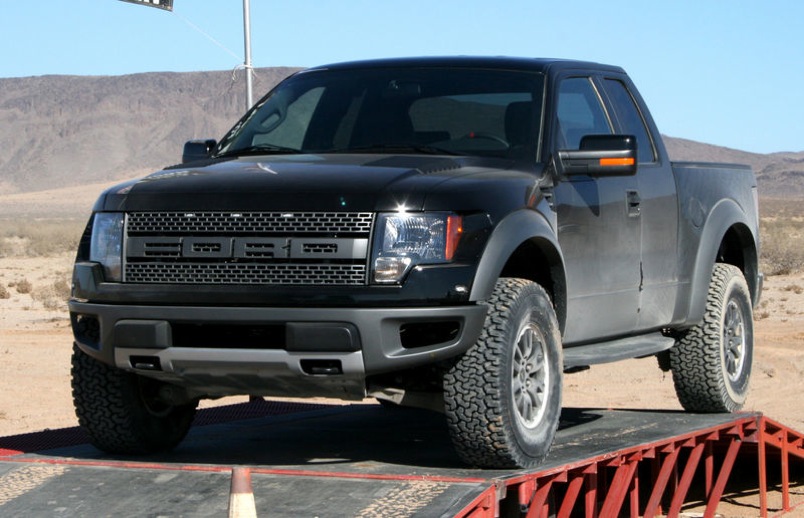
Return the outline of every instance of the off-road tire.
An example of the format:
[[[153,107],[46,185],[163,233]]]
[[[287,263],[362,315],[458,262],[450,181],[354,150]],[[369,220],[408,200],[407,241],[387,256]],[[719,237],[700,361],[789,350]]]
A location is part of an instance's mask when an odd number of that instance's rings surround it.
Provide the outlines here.
[[[541,286],[523,279],[506,278],[498,280],[488,304],[489,309],[482,334],[475,344],[452,364],[443,377],[446,418],[453,444],[460,458],[469,465],[487,468],[533,467],[543,461],[549,452],[560,419],[563,366],[560,332],[554,309],[547,294]]]
[[[156,395],[160,382],[118,369],[95,360],[74,346],[72,358],[72,392],[75,409],[80,425],[89,435],[91,443],[100,450],[110,453],[131,455],[154,453],[172,449],[185,437],[192,423],[196,411],[197,401],[182,405],[172,405],[159,401]]]
[[[742,408],[747,395],[752,367],[753,347],[753,323],[751,297],[747,284],[740,270],[732,265],[718,263],[714,267],[706,301],[706,309],[703,322],[685,332],[670,351],[670,359],[675,389],[680,402],[686,411],[707,413],[734,412]]]

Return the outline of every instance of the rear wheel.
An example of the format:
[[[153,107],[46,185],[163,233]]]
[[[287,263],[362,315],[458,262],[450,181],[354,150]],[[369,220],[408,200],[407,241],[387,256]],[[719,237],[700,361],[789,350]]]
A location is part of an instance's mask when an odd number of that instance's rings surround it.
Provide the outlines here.
[[[466,463],[481,467],[495,468],[536,466],[547,456],[555,434],[561,412],[562,360],[560,334],[554,310],[548,296],[541,286],[523,279],[500,279],[488,303],[489,307],[485,327],[477,343],[454,363],[444,377],[445,408],[451,436],[457,452]]]
[[[733,412],[742,408],[747,395],[752,367],[753,349],[753,326],[751,296],[741,270],[731,265],[718,263],[714,267],[706,303],[706,310],[703,322],[685,332],[670,351],[670,360],[674,383],[679,400],[686,411],[701,412]]]
[[[185,437],[191,425],[196,411],[197,401],[179,405],[167,403],[160,396],[160,391],[164,384],[158,381],[118,369],[95,360],[74,346],[72,358],[72,390],[74,405],[80,426],[87,432],[93,445],[105,452],[123,454],[147,454],[172,449]]]

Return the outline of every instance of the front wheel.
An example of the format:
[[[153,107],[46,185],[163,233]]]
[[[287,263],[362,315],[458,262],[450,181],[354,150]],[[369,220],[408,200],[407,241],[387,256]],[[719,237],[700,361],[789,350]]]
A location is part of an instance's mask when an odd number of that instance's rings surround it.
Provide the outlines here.
[[[685,410],[695,412],[733,412],[742,408],[747,395],[752,367],[753,347],[753,326],[751,296],[741,270],[731,265],[718,263],[714,267],[707,296],[705,316],[702,323],[686,331],[669,352],[671,368],[677,396]]]
[[[444,376],[445,407],[448,425],[455,448],[462,460],[471,465],[488,468],[533,467],[545,459],[552,444],[560,417],[562,384],[562,353],[559,329],[554,309],[547,294],[541,286],[527,280],[508,278],[499,280],[489,301],[489,310],[484,329],[477,343],[456,361]]]
[[[182,440],[189,430],[196,411],[197,399],[185,404],[175,405],[164,402],[158,394],[163,383],[104,364],[90,357],[74,346],[72,358],[72,390],[75,409],[80,425],[88,434],[93,445],[106,452],[121,454],[148,454],[172,449]]]

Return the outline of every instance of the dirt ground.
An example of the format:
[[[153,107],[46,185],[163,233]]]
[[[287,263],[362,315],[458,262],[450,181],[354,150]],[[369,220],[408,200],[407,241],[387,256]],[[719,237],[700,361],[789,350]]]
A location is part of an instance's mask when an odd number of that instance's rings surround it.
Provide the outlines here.
[[[0,437],[77,425],[70,394],[70,371],[71,335],[65,302],[54,299],[51,287],[60,280],[68,280],[73,254],[63,254],[56,257],[43,258],[9,257],[0,258]],[[744,410],[757,411],[794,429],[804,433],[804,282],[804,274],[766,278],[762,302],[755,315],[755,354],[750,394]],[[661,372],[654,357],[594,367],[590,370],[566,376],[564,405],[616,409],[681,409],[674,392],[671,375]],[[211,404],[229,404],[246,398],[228,398]],[[804,500],[804,488],[798,486],[798,500]],[[2,298],[3,286],[9,298]],[[797,511],[804,516],[804,505]],[[744,516],[739,511],[729,516]],[[756,515],[754,510],[745,516]]]

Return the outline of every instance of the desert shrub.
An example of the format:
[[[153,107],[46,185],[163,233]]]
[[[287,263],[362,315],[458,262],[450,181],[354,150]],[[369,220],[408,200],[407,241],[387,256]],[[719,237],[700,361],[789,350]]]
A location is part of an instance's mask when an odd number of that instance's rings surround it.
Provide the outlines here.
[[[12,219],[8,220],[0,220],[0,257],[12,255],[16,253],[28,256],[48,256],[75,250],[84,228],[84,222],[76,220],[39,220]]]
[[[4,285],[0,284],[0,299],[8,299],[11,297],[11,293],[8,290]]]
[[[761,268],[768,275],[787,275],[804,271],[804,221],[800,218],[767,218],[762,220],[760,226],[761,240]]]
[[[33,286],[30,281],[26,279],[21,280],[16,282],[13,287],[15,287],[16,291],[21,294],[30,294],[33,290]]]
[[[63,300],[67,300],[71,294],[71,284],[64,279],[57,279],[53,285],[55,294],[59,298]]]
[[[64,307],[67,300],[70,294],[70,285],[63,279],[59,279],[49,285],[42,286],[35,288],[31,294],[33,300],[41,303],[47,309],[52,310],[56,310]]]

